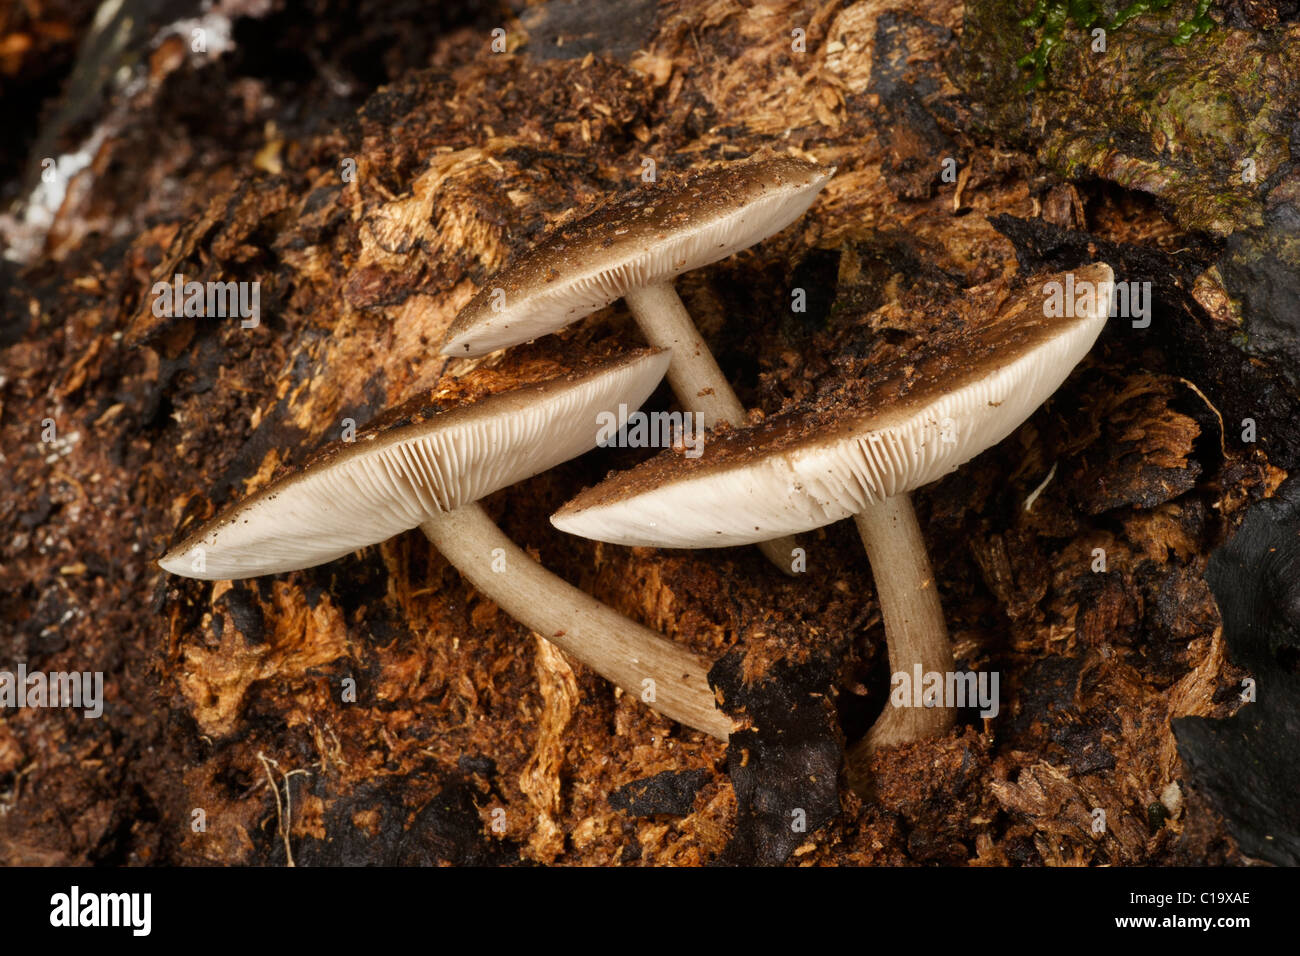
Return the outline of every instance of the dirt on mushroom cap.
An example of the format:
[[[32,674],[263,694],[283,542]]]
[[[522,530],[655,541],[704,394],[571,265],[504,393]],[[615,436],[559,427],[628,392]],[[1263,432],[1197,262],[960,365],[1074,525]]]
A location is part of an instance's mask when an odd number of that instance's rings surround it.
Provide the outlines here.
[[[645,348],[590,362],[580,370],[541,378],[538,373],[554,370],[549,363],[536,364],[525,373],[526,386],[516,374],[508,391],[490,389],[491,374],[471,372],[469,378],[480,381],[454,385],[410,400],[346,442],[334,441],[311,458],[192,531],[159,560],[163,569],[182,574],[190,550],[201,549],[205,563],[188,576],[234,578],[312,566],[419,524],[419,514],[450,510],[562,461],[595,443],[597,423],[579,407],[597,408],[621,398],[639,405],[666,367],[668,354]],[[553,410],[543,416],[534,411],[544,404]],[[366,455],[359,473],[352,463]],[[511,448],[511,434],[523,447]],[[412,460],[408,446],[419,446]],[[394,453],[405,463],[389,462]]]
[[[556,230],[484,286],[450,326],[443,348],[446,354],[476,355],[551,332],[620,298],[624,289],[670,278],[732,254],[785,227],[806,210],[834,169],[786,156],[714,167],[676,185],[644,185],[632,194],[606,203],[591,213]]]
[[[947,395],[981,381],[1031,353],[1088,317],[1046,317],[1044,308],[1048,283],[1066,281],[1063,273],[991,282],[951,299],[930,323],[930,333],[921,352],[898,355],[884,362],[855,365],[851,375],[838,375],[824,384],[813,398],[785,409],[761,422],[742,429],[718,428],[709,434],[704,455],[692,459],[668,450],[630,471],[612,475],[599,485],[582,491],[557,513],[557,518],[576,514],[588,508],[622,502],[674,482],[738,470],[772,457],[808,450],[897,426]],[[1096,265],[1074,271],[1076,283],[1108,284],[1112,277],[1108,266]]]

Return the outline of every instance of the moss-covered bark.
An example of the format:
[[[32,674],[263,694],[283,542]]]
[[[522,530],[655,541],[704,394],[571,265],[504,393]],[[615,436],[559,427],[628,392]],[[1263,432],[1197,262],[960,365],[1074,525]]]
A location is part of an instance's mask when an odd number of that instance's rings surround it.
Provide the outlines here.
[[[1300,387],[1300,154],[1300,23],[1277,23],[1266,28],[1217,22],[1213,29],[1186,29],[1204,11],[1188,0],[1124,19],[1126,7],[1104,2],[1066,18],[1065,4],[1046,4],[1039,23],[1022,20],[1015,4],[974,0],[966,6],[958,76],[986,133],[1031,149],[1043,165],[1064,180],[1098,178],[1154,195],[1179,228],[1228,240],[1215,279],[1224,282],[1234,321],[1242,326],[1241,345],[1279,367]],[[1042,51],[1045,36],[1050,50],[1039,82],[1028,82],[1023,57]],[[1112,24],[1118,20],[1124,25],[1106,31],[1102,50],[1086,25]]]

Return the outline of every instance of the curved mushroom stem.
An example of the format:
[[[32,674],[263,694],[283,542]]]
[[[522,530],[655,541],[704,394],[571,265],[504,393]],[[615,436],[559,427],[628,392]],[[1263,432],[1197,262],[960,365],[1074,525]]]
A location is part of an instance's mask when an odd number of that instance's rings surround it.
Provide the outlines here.
[[[501,531],[478,503],[471,503],[421,523],[421,529],[445,557],[475,587],[510,616],[547,639],[618,686],[671,719],[726,741],[733,722],[717,709],[706,675],[710,665],[703,659],[654,632],[625,617],[544,569]]]
[[[666,376],[684,410],[702,412],[705,428],[710,429],[721,421],[739,427],[745,423],[745,410],[729,384],[670,281],[630,290],[624,297],[645,338],[654,347],[671,350],[671,360]],[[793,575],[793,552],[796,545],[792,535],[758,543],[758,547],[784,574]]]
[[[886,633],[891,674],[905,673],[911,681],[919,664],[922,674],[937,672],[945,677],[955,668],[954,659],[932,569],[911,501],[907,493],[884,499],[854,517],[871,566]],[[942,734],[954,724],[955,712],[947,707],[899,707],[888,704],[864,738],[850,750],[848,761],[851,769],[877,749]]]

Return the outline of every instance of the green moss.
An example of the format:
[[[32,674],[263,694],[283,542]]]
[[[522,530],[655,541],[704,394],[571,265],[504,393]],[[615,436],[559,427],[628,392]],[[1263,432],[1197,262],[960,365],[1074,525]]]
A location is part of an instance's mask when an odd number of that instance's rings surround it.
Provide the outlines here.
[[[1026,93],[1044,85],[1049,61],[1053,52],[1061,43],[1067,23],[1073,23],[1079,30],[1088,31],[1100,23],[1107,33],[1119,30],[1135,19],[1153,13],[1163,12],[1173,5],[1176,0],[1137,0],[1120,9],[1107,24],[1103,12],[1093,0],[1037,0],[1030,14],[1018,22],[1022,29],[1034,31],[1038,37],[1034,50],[1016,61],[1021,69],[1032,71],[1025,85]],[[1185,44],[1198,34],[1208,33],[1216,24],[1207,14],[1213,0],[1198,0],[1193,15],[1178,23],[1170,42],[1176,45]]]
[[[1179,0],[1164,17],[1139,18],[1109,37],[1107,53],[1095,55],[1082,32],[1069,32],[1050,57],[1050,83],[1030,92],[1017,61],[1029,46],[1021,20],[1030,0],[966,0],[958,83],[968,95],[978,134],[1034,153],[1042,164],[1062,179],[1100,178],[1158,198],[1166,215],[1182,229],[1222,237],[1264,224],[1268,192],[1283,189],[1273,206],[1294,194],[1295,185],[1272,186],[1291,170],[1293,131],[1300,95],[1295,64],[1300,62],[1300,34],[1293,30],[1243,30],[1221,24],[1192,43],[1174,44],[1175,24],[1201,9],[1199,0]],[[1132,0],[1093,0],[1099,23],[1112,21]],[[1245,160],[1251,160],[1253,177],[1246,176]],[[1300,249],[1285,261],[1300,262]],[[1046,2],[1035,11],[1046,17]]]

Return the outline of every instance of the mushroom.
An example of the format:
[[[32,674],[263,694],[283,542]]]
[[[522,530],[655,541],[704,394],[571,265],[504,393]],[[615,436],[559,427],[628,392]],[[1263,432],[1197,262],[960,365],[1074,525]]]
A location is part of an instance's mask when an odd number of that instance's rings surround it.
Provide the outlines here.
[[[452,565],[505,612],[672,719],[726,740],[732,724],[717,708],[706,678],[708,664],[696,655],[619,614],[541,567],[505,536],[476,501],[488,494],[548,469],[595,447],[598,415],[621,405],[637,408],[661,380],[670,358],[665,350],[641,350],[573,373],[450,407],[409,402],[395,423],[358,434],[354,442],[332,444],[320,455],[197,528],[158,561],[164,571],[207,580],[233,579],[300,569],[318,565],[419,526]]]
[[[1114,277],[1109,265],[1094,264],[1064,276],[1050,277],[1011,298],[1000,281],[970,292],[961,304],[963,314],[979,314],[979,320],[936,333],[918,353],[901,355],[844,380],[814,403],[787,409],[758,424],[717,437],[702,458],[693,460],[665,453],[581,493],[551,518],[561,531],[623,545],[697,548],[745,544],[777,534],[804,532],[852,515],[870,561],[886,633],[892,674],[951,673],[954,663],[936,584],[908,493],[943,476],[1005,438],[1058,388],[1096,340],[1109,312]],[[945,732],[954,721],[953,711],[934,700],[919,708],[888,707],[850,757],[851,763],[872,750]],[[1052,317],[1063,288],[1068,296],[1068,317]]]
[[[723,421],[737,427],[745,422],[745,412],[675,290],[672,281],[681,274],[730,256],[784,229],[807,210],[834,171],[800,159],[783,157],[732,164],[707,170],[679,186],[642,191],[559,228],[480,290],[451,325],[441,349],[448,356],[477,356],[551,333],[623,298],[651,346],[673,350],[667,378],[684,410],[701,413],[706,430]],[[786,573],[791,573],[791,539],[759,544],[772,561]]]

